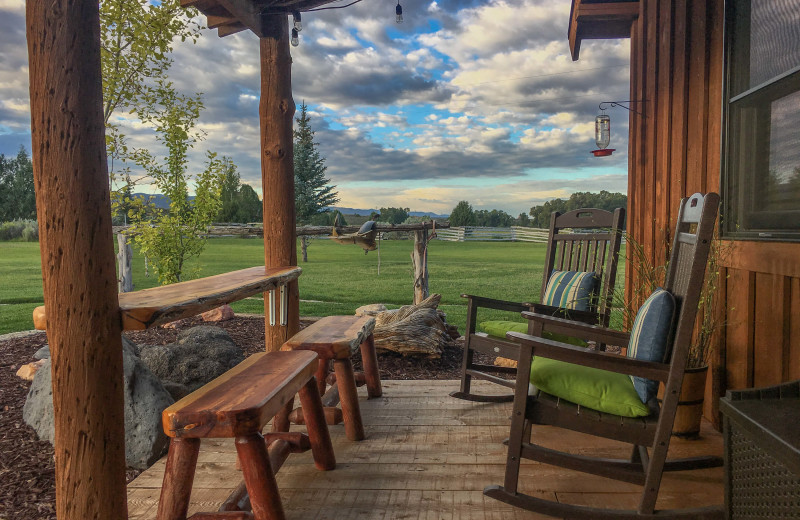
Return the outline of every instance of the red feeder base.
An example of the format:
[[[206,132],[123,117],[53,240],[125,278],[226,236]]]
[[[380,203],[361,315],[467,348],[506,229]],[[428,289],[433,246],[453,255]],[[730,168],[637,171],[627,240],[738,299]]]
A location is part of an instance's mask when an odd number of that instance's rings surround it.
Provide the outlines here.
[[[610,156],[616,150],[614,149],[600,149],[596,150],[592,150],[591,152],[595,157],[599,157]]]

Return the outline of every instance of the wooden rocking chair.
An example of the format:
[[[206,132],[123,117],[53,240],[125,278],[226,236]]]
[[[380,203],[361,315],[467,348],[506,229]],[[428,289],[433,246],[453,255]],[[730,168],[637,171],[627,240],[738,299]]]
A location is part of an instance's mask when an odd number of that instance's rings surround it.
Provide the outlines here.
[[[566,213],[552,212],[540,298],[540,302],[546,301],[546,293],[551,274],[556,271],[594,272],[600,288],[589,296],[585,311],[541,304],[520,303],[462,294],[468,301],[467,318],[460,390],[450,393],[451,397],[480,402],[510,402],[514,399],[513,393],[498,395],[483,395],[470,393],[472,377],[489,381],[513,389],[515,381],[502,378],[494,374],[512,374],[516,372],[516,368],[475,363],[473,359],[475,351],[514,360],[518,359],[518,344],[476,331],[478,308],[493,309],[518,313],[529,311],[591,324],[608,325],[622,234],[624,230],[625,210],[619,207],[613,212],[588,208],[575,210]],[[533,333],[529,325],[528,332]]]
[[[557,517],[586,519],[663,518],[723,519],[722,507],[656,511],[655,507],[663,471],[698,469],[723,465],[719,456],[666,461],[666,457],[697,312],[700,293],[719,203],[719,195],[711,193],[704,196],[697,194],[682,200],[664,290],[657,291],[640,310],[633,327],[634,342],[628,343],[630,335],[597,326],[582,324],[535,313],[523,313],[540,331],[546,322],[554,330],[575,334],[579,328],[582,332],[580,337],[614,345],[629,345],[629,350],[642,349],[638,339],[646,334],[652,337],[653,321],[644,321],[656,317],[662,327],[661,343],[667,350],[658,355],[669,357],[667,362],[651,361],[582,348],[520,333],[508,333],[521,344],[504,486],[487,486],[483,492],[488,496],[521,508]],[[534,385],[540,380],[536,371],[550,364],[551,368],[560,362],[567,369],[593,370],[632,382],[625,374],[665,382],[666,391],[660,408],[650,400],[643,416],[634,418],[596,411],[544,392],[540,387],[536,396],[530,395],[529,381],[534,370]],[[606,509],[573,505],[541,499],[517,492],[521,457],[645,486],[637,510]],[[534,444],[531,435],[531,424],[548,424],[593,435],[631,443],[634,448],[630,460],[600,459],[553,450]],[[657,294],[669,297],[674,313],[647,305]],[[642,319],[645,327],[637,326]]]

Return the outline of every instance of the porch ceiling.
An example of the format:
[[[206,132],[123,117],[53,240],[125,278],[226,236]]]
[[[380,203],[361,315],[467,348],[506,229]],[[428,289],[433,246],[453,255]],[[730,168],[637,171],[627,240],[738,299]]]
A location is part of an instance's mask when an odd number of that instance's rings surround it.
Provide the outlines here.
[[[639,16],[639,0],[572,0],[571,11],[568,32],[571,55],[574,61],[578,60],[582,39],[605,39],[630,37],[631,24]]]
[[[207,17],[207,26],[212,29],[216,28],[220,37],[227,36],[248,29],[252,31],[261,38],[268,36],[264,27],[262,20],[264,16],[286,14],[307,11],[333,2],[335,0],[181,0],[182,7],[194,7]]]

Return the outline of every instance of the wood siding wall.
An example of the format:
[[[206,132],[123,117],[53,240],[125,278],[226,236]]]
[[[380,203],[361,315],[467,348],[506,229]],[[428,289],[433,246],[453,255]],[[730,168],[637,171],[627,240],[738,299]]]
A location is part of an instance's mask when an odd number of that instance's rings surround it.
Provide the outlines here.
[[[663,262],[664,244],[669,241],[680,199],[695,192],[720,191],[720,159],[722,124],[723,32],[724,9],[723,0],[640,0],[640,16],[631,26],[631,100],[648,100],[634,105],[646,115],[630,114],[628,229],[636,240],[645,245],[652,261]],[[727,328],[719,336],[706,391],[705,416],[718,424],[718,398],[728,389],[770,385],[800,377],[800,243],[733,242],[734,250],[721,270],[721,292]],[[632,269],[626,271],[626,285],[631,286]]]

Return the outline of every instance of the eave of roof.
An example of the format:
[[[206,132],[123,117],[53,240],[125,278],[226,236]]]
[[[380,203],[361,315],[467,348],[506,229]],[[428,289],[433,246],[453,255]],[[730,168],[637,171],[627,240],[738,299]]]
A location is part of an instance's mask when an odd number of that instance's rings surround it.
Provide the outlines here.
[[[605,39],[630,37],[631,24],[639,15],[639,0],[572,0],[568,33],[570,49],[573,60],[578,60],[581,42],[584,39]]]

